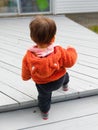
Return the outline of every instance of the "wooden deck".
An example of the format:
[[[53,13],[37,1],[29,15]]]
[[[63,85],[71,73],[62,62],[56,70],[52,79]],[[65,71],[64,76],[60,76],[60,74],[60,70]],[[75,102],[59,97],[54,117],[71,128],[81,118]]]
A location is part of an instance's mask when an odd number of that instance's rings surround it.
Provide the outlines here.
[[[0,18],[0,112],[30,107],[38,105],[37,104],[37,91],[35,85],[31,80],[27,81],[22,81],[21,76],[21,64],[22,58],[28,48],[32,46],[32,42],[29,37],[29,29],[28,25],[29,23],[32,18],[31,17],[27,17],[25,18]],[[69,69],[68,70],[70,76],[69,91],[64,93],[61,89],[53,93],[52,102],[58,102],[60,101],[74,99],[82,97],[94,95],[98,94],[98,35],[92,32],[78,24],[65,17],[61,15],[62,16],[48,16],[55,20],[57,24],[58,30],[56,37],[56,43],[62,45],[60,46],[66,47],[67,45],[71,45],[75,47],[78,53],[78,59],[76,64],[73,68]]]

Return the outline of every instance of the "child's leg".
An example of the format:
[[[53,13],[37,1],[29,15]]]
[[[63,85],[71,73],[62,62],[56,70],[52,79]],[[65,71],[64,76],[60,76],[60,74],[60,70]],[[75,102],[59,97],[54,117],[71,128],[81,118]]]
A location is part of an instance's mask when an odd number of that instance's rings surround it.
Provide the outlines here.
[[[63,90],[63,91],[67,91],[68,89],[69,76],[69,74],[67,72],[66,75],[64,77]]]
[[[47,113],[49,111],[51,102],[51,98],[52,92],[48,92],[48,90],[45,90],[43,86],[39,85],[35,85],[37,86],[38,94],[38,105],[41,111],[42,112]]]
[[[51,102],[52,91],[54,91],[58,89],[63,85],[63,86],[67,84],[69,81],[69,76],[67,72],[64,76],[57,80],[46,84],[36,84],[36,85],[38,92],[38,104],[41,111],[42,112],[46,113],[50,110]]]
[[[69,76],[68,72],[67,72],[64,77],[64,80],[63,85],[67,85],[69,81]]]

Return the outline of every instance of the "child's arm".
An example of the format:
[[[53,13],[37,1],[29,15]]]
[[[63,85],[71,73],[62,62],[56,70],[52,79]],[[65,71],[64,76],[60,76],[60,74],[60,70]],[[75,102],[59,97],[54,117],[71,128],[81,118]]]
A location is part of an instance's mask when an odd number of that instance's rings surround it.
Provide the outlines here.
[[[30,71],[28,67],[27,58],[26,60],[26,55],[25,55],[22,62],[22,78],[23,80],[27,80],[31,79],[31,75]]]
[[[69,47],[66,48],[68,49],[64,49],[64,53],[62,54],[64,54],[63,59],[64,57],[63,61],[64,60],[63,62],[65,67],[69,67],[68,68],[73,66],[76,62],[77,58],[77,53],[75,49],[73,47],[69,46]]]

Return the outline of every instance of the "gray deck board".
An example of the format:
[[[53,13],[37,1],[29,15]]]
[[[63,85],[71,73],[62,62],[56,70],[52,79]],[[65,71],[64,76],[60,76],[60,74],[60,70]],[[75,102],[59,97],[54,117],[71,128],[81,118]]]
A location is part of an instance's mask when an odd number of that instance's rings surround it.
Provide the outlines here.
[[[37,91],[34,83],[30,80],[26,82],[27,81],[22,81],[21,76],[21,66],[22,58],[28,48],[32,46],[33,44],[29,36],[29,27],[28,25],[32,18],[30,17],[25,17],[21,18],[0,18],[0,104],[1,104],[0,108],[0,112],[5,111],[12,110],[16,108],[17,109],[23,108],[30,107],[37,105]],[[70,77],[69,90],[68,92],[64,92],[60,89],[57,91],[53,92],[52,102],[58,102],[60,101],[74,99],[82,97],[94,95],[98,94],[98,62],[97,64],[98,58],[98,35],[85,28],[69,19],[62,15],[58,16],[59,15],[55,16],[48,16],[55,20],[58,29],[55,43],[60,45],[66,48],[67,45],[71,45],[75,47],[78,53],[78,59],[76,65],[69,69],[68,70]],[[6,103],[7,100],[7,105]]]

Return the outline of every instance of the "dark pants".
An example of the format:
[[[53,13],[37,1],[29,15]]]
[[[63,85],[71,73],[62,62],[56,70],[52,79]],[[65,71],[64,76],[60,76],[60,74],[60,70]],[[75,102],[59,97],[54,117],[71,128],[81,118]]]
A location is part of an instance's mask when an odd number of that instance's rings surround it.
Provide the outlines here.
[[[58,89],[62,86],[67,84],[69,81],[69,76],[67,72],[64,76],[57,80],[52,82],[50,82],[46,84],[36,84],[36,85],[38,92],[38,105],[41,111],[44,112],[48,112],[50,108],[51,102],[52,91],[54,91]]]

